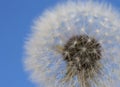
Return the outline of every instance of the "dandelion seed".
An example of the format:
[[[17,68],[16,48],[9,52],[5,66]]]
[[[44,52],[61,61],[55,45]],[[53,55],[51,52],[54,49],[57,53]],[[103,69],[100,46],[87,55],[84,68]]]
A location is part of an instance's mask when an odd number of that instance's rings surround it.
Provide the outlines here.
[[[29,38],[25,45],[26,53],[26,57],[24,61],[25,65],[25,69],[30,72],[30,76],[31,78],[39,87],[42,83],[43,87],[117,87],[120,81],[120,54],[119,56],[120,48],[120,37],[119,39],[120,31],[120,24],[119,26],[120,21],[120,17],[119,17],[117,12],[111,9],[104,4],[100,4],[91,0],[89,1],[69,1],[64,4],[59,5],[49,11],[46,11],[42,16],[37,19],[33,27],[33,32]]]
[[[98,29],[97,28],[96,33],[100,33],[100,30]]]

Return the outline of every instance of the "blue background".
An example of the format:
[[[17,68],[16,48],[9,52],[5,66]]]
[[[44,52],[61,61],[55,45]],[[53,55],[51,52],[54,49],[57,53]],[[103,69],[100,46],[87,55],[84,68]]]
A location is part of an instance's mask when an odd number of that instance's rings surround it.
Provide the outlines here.
[[[22,63],[24,48],[23,50],[24,43],[28,34],[30,33],[30,27],[32,24],[34,19],[40,15],[45,9],[50,8],[55,5],[55,4],[66,0],[0,0],[0,87],[36,87],[28,78],[28,74],[24,71],[23,62]],[[109,2],[116,7],[119,11],[120,7],[120,0],[107,0],[107,2]]]

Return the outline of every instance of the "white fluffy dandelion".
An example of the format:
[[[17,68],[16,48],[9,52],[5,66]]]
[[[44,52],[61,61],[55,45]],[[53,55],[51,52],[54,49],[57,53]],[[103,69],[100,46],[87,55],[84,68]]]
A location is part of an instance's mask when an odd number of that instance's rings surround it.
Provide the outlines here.
[[[38,84],[38,87],[41,83],[44,87],[116,87],[119,85],[120,79],[120,23],[120,19],[117,12],[109,6],[95,2],[91,1],[68,1],[67,3],[61,4],[50,10],[45,12],[45,13],[36,20],[34,25],[32,28],[33,31],[28,39],[28,40],[25,45],[26,53],[26,57],[24,61],[25,65],[25,69],[30,72],[30,76],[33,81]]]

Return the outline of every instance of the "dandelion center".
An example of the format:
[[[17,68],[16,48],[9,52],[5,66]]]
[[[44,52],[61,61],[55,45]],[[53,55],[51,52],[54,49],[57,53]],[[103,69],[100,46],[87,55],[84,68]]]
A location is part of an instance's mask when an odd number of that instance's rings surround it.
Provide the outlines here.
[[[92,37],[87,36],[89,35],[80,35],[78,36],[74,36],[70,38],[64,46],[63,55],[64,60],[67,62],[69,68],[70,67],[75,67],[75,68],[76,70],[73,70],[75,71],[77,70],[77,72],[79,72],[84,71],[85,77],[86,79],[89,75],[89,73],[91,73],[93,69],[94,69],[99,66],[97,66],[97,60],[98,62],[101,58],[101,46],[99,42],[94,38]],[[69,71],[68,72],[69,74]]]

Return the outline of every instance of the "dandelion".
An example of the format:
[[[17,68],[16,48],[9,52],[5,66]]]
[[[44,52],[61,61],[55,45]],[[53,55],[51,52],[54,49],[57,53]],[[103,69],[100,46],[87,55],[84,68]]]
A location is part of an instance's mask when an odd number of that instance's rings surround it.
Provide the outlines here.
[[[25,69],[30,72],[30,76],[31,78],[39,87],[42,83],[43,87],[115,87],[119,86],[120,76],[120,36],[119,38],[120,32],[120,27],[119,23],[120,23],[119,17],[117,12],[110,6],[91,1],[81,1],[77,0],[79,1],[67,1],[66,3],[58,5],[54,8],[52,9],[47,11],[35,21],[34,25],[32,28],[33,31],[28,39],[28,40],[25,45],[26,53],[26,57],[24,61],[25,65]]]

